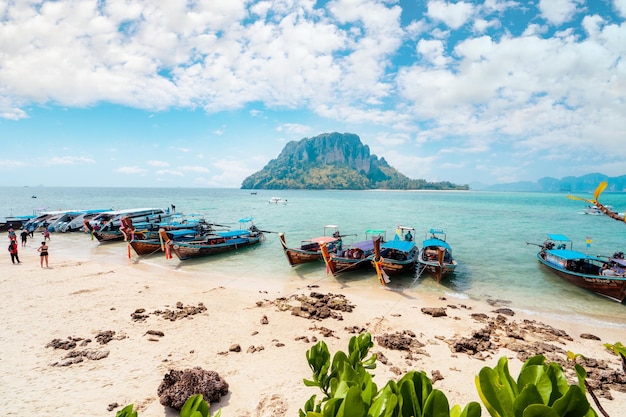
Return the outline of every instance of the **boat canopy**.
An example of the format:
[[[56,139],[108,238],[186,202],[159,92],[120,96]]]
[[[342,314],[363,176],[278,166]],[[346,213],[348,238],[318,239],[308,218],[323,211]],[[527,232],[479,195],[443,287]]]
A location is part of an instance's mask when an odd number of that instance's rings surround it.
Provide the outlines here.
[[[580,259],[585,260],[594,260],[600,262],[604,262],[603,260],[594,256],[590,256],[580,252],[567,249],[554,249],[548,250],[546,252],[556,257],[566,260],[576,260]]]
[[[354,244],[350,245],[349,246],[363,250],[365,252],[373,250],[374,245],[372,240],[366,240],[368,241],[355,242]]]
[[[407,241],[398,239],[394,239],[389,241],[382,244],[380,248],[389,249],[393,249],[405,252],[409,252],[415,247],[415,243],[411,241]]]
[[[429,233],[434,234],[444,234],[444,230],[440,228],[431,228],[429,231]]]
[[[195,236],[196,231],[192,229],[179,229],[175,230],[165,231],[170,238],[174,237],[174,238],[183,236],[187,235],[191,235],[194,234]]]
[[[552,240],[553,241],[566,242],[570,242],[570,239],[565,236],[566,235],[560,234],[548,234],[548,239]]]
[[[440,239],[435,238],[431,238],[423,241],[423,246],[424,248],[432,246],[441,247],[442,247],[448,250],[452,250],[451,249],[450,245],[446,242]]]
[[[320,236],[322,237],[317,237],[305,240],[305,241],[302,242],[312,242],[320,244],[321,243],[327,243],[334,242],[338,239],[330,236]]]
[[[219,232],[217,234],[222,237],[227,238],[231,238],[239,236],[249,235],[251,231],[247,230],[233,230],[229,231]]]
[[[624,259],[615,258],[611,258],[611,261],[625,268],[626,268],[626,260]]]

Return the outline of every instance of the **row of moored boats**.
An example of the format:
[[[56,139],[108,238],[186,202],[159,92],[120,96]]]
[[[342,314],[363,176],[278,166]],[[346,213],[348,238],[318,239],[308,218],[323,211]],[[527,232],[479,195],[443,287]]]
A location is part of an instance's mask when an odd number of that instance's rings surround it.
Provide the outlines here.
[[[177,257],[183,260],[223,253],[260,243],[268,232],[258,229],[251,218],[240,219],[236,228],[209,222],[202,217],[178,213],[173,206],[167,209],[151,208],[137,208],[122,210],[73,210],[39,213],[31,217],[25,216],[7,219],[6,227],[21,228],[30,231],[46,230],[52,232],[85,231],[100,242],[127,241],[129,258],[131,248],[140,256],[164,252],[167,258]],[[341,235],[337,225],[328,225],[323,228],[323,235],[302,240],[300,245],[292,247],[287,245],[284,233],[278,234],[288,262],[292,267],[311,262],[324,262],[328,272],[336,276],[345,272],[366,269],[374,270],[382,285],[390,282],[390,276],[415,272],[421,273],[428,272],[438,282],[455,271],[457,264],[443,229],[431,228],[418,246],[415,240],[415,228],[398,225],[393,238],[387,239],[386,230],[370,229],[365,231],[363,240],[343,238],[356,235]],[[600,257],[573,250],[571,239],[559,234],[549,234],[543,244],[534,244],[540,247],[537,256],[540,263],[570,283],[619,302],[626,300],[626,261],[622,252],[615,252],[612,256]]]

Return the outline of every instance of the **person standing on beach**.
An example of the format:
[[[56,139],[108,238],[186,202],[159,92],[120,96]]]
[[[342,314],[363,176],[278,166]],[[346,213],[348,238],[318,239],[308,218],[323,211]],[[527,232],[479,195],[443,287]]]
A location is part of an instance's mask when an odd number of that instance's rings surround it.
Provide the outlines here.
[[[22,247],[25,247],[27,242],[28,235],[29,235],[27,230],[23,229],[22,230],[21,235],[20,233],[21,239]]]
[[[48,268],[48,247],[45,240],[41,242],[41,246],[36,250],[40,253],[40,265],[43,269],[43,264],[45,259],[46,268]]]
[[[41,233],[43,233],[44,241],[50,241],[50,233],[48,229],[46,228],[43,229],[45,230]]]
[[[9,245],[8,250],[10,254],[13,265],[17,262],[18,264],[21,263],[18,256],[18,246],[16,241],[15,240],[11,240]]]

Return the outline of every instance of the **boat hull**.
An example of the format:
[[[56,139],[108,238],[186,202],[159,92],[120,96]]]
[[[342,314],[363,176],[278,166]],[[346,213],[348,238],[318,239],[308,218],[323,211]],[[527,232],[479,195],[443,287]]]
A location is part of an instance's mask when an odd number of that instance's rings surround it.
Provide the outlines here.
[[[224,243],[209,244],[197,242],[174,242],[171,246],[171,251],[181,260],[185,260],[204,257],[228,252],[260,243],[263,235],[245,238],[232,239]]]
[[[540,263],[545,267],[562,278],[565,281],[576,286],[621,303],[626,299],[626,277],[616,277],[604,276],[596,274],[585,274],[567,270],[546,261],[539,252],[537,256]]]
[[[150,255],[159,252],[163,252],[163,246],[160,240],[133,240],[129,242],[129,243],[132,248],[136,253],[137,255],[141,256]]]

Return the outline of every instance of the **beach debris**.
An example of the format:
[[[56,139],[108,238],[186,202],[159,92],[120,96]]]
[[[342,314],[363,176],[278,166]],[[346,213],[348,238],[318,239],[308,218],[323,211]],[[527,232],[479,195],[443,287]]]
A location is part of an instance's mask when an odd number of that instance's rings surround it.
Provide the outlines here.
[[[432,377],[431,379],[432,383],[436,382],[437,381],[445,379],[439,370],[432,370],[431,373]]]
[[[265,315],[264,315],[261,320],[260,323],[264,325],[268,324],[269,322],[268,317]]]
[[[201,302],[196,306],[184,306],[181,302],[177,302],[175,310],[166,309],[164,310],[155,310],[152,314],[159,316],[167,320],[174,321],[178,319],[187,318],[192,318],[193,315],[200,314],[207,310],[206,306]]]
[[[109,351],[107,350],[103,351],[99,350],[84,350],[80,351],[72,350],[61,360],[53,363],[49,366],[58,366],[60,367],[69,366],[74,364],[83,362],[85,359],[92,360],[99,360],[105,358],[109,356]]]
[[[102,345],[106,344],[112,340],[115,335],[115,331],[109,330],[107,331],[103,331],[98,333],[95,337],[95,338],[98,343]]]
[[[586,333],[582,333],[580,336],[580,338],[590,340],[594,340],[598,341],[602,340],[597,336],[592,334]]]
[[[443,317],[447,316],[445,308],[441,307],[430,308],[428,307],[423,307],[422,309],[421,307],[421,312],[425,314],[430,315],[433,317]]]
[[[229,385],[217,372],[209,370],[205,370],[199,367],[182,370],[170,370],[164,377],[157,390],[157,394],[162,405],[170,407],[177,410],[181,409],[187,399],[192,396],[198,394],[202,394],[203,398],[210,403],[219,401],[221,397],[228,393]]]
[[[156,310],[149,314],[146,314],[146,310],[143,308],[136,309],[131,315],[132,320],[138,322],[142,322],[149,318],[150,314],[162,317],[167,320],[174,321],[184,318],[192,318],[193,315],[204,313],[207,309],[201,301],[197,306],[185,306],[180,300],[176,305],[175,309]]]
[[[229,351],[232,352],[241,352],[241,346],[238,344],[234,344],[230,346]]]
[[[471,314],[471,318],[486,325],[483,328],[472,332],[471,337],[463,337],[446,340],[452,352],[467,354],[477,359],[483,359],[496,354],[499,348],[505,348],[516,353],[516,358],[523,362],[532,357],[538,355],[546,356],[546,362],[554,362],[561,366],[572,380],[576,380],[576,375],[573,362],[567,360],[567,351],[559,345],[565,346],[572,338],[567,332],[534,320],[508,321],[506,317],[500,314],[493,318],[481,313]],[[587,370],[587,381],[589,385],[598,396],[608,399],[612,398],[610,390],[626,392],[626,376],[618,370],[613,368],[603,361],[591,358],[577,356],[575,361]],[[591,340],[596,340],[593,334],[585,337]]]
[[[145,334],[161,337],[164,337],[164,332],[155,330],[148,330]]]
[[[256,346],[252,345],[248,348],[247,353],[253,353],[261,351],[265,349],[264,346]]]
[[[275,300],[274,303],[277,307],[279,311],[291,311],[292,315],[308,319],[321,320],[328,318],[332,318],[338,320],[343,320],[342,312],[351,312],[356,306],[352,304],[341,294],[323,294],[316,292],[311,292],[309,296],[303,295],[293,295],[288,298],[282,297]]]
[[[499,308],[495,310],[492,312],[509,316],[514,316],[515,314],[513,310],[509,308]]]
[[[68,350],[73,349],[77,346],[76,341],[83,340],[79,338],[68,337],[66,340],[64,340],[57,338],[53,339],[52,341],[45,345],[46,348],[51,347],[55,349],[59,349]]]
[[[121,406],[116,402],[113,403],[110,403],[107,407],[107,411],[110,412],[119,407]]]
[[[334,331],[325,327],[317,327],[315,324],[314,326],[309,328],[309,330],[312,330],[317,331],[325,337],[332,337],[339,338],[334,333]]]
[[[385,333],[375,337],[376,342],[381,346],[393,350],[408,351],[407,358],[412,359],[412,354],[418,354],[426,356],[431,356],[425,350],[420,349],[426,345],[419,341],[413,331],[408,330],[405,330],[393,333]]]

